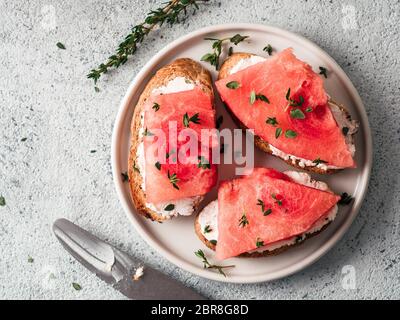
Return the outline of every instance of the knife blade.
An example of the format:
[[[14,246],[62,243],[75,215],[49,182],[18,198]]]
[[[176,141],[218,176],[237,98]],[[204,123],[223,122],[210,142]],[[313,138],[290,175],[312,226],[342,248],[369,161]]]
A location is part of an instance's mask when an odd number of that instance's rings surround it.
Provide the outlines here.
[[[159,271],[147,266],[140,260],[130,256],[124,252],[114,247],[71,222],[65,219],[57,219],[53,225],[53,231],[56,237],[65,249],[77,260],[89,270],[94,273],[101,279],[131,299],[140,300],[204,300],[205,298],[193,290],[183,285],[179,282],[171,278]],[[134,280],[134,276],[139,268],[143,268],[143,275]]]

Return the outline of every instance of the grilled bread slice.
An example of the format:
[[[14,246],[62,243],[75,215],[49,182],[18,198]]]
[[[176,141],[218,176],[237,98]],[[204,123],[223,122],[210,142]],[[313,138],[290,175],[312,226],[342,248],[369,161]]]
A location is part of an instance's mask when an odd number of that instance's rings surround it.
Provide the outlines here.
[[[277,255],[287,250],[303,243],[310,238],[317,235],[328,227],[328,226],[336,217],[338,209],[336,204],[324,217],[317,221],[311,229],[303,234],[283,241],[245,253],[242,254],[238,257],[260,257]],[[205,207],[196,217],[194,224],[195,232],[201,241],[209,248],[213,250],[216,250],[218,234],[218,223],[217,219],[218,215],[218,200],[214,200]],[[312,179],[308,173],[295,171],[286,171],[284,173],[297,183],[313,188],[329,192],[332,192],[326,183]]]
[[[194,86],[198,86],[213,99],[214,95],[212,85],[212,81],[209,72],[198,63],[188,58],[182,58],[174,61],[158,70],[154,76],[150,79],[140,97],[135,107],[131,125],[130,151],[128,162],[128,172],[131,197],[138,213],[154,221],[162,222],[174,216],[181,215],[189,215],[196,211],[203,197],[199,196],[180,200],[175,205],[175,209],[171,211],[164,210],[162,206],[156,206],[146,201],[146,192],[144,186],[144,181],[145,175],[143,161],[144,157],[143,140],[143,135],[144,107],[150,96],[156,92],[162,92],[166,93],[165,90],[175,92],[187,90]],[[173,87],[169,88],[170,83],[173,83]],[[180,86],[186,87],[180,90]]]
[[[331,174],[342,170],[338,168],[329,168],[323,164],[317,165],[304,165],[300,159],[292,157],[281,152],[275,148],[275,149],[266,141],[259,136],[255,135],[254,139],[256,147],[265,152],[276,156],[280,158],[290,165],[297,168],[320,174]],[[341,105],[330,99],[328,103],[338,124],[342,130],[346,130],[346,145],[355,151],[354,142],[354,136],[358,130],[358,122],[352,119],[350,114],[345,106]],[[250,59],[252,57],[257,57],[256,55],[248,53],[237,52],[239,53],[234,53],[223,62],[218,75],[218,80],[228,77],[231,73],[231,70],[237,66],[242,60]],[[244,130],[248,129],[231,111],[229,107],[226,106],[226,108],[238,126]]]

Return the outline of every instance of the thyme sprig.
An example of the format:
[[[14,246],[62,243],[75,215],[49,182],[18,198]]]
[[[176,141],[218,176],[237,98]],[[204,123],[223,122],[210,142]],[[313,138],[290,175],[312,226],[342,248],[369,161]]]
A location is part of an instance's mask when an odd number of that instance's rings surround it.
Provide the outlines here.
[[[201,259],[202,259],[203,267],[209,269],[216,269],[221,274],[225,277],[227,276],[223,270],[223,269],[228,268],[232,268],[236,266],[234,265],[223,266],[211,264],[208,260],[204,253],[200,248],[199,250],[195,252],[195,255]]]
[[[143,22],[133,27],[131,31],[119,45],[115,54],[111,55],[106,62],[101,64],[96,68],[91,70],[87,76],[88,79],[93,79],[95,86],[99,78],[111,68],[117,68],[126,63],[129,57],[135,54],[139,44],[142,43],[146,36],[157,26],[161,26],[164,24],[171,26],[185,20],[189,9],[193,9],[193,15],[199,8],[198,4],[201,3],[208,2],[208,0],[171,0],[163,4],[164,6],[149,12]]]
[[[313,163],[317,165],[322,164],[324,164],[329,163],[327,161],[323,160],[318,157],[318,158],[312,161]]]
[[[261,210],[264,216],[267,216],[272,213],[272,209],[270,208],[269,207],[266,211],[265,208],[265,204],[262,200],[258,199],[257,201],[257,205],[261,206]]]
[[[338,204],[342,205],[346,205],[350,204],[353,200],[354,198],[350,195],[347,193],[345,192],[341,194],[341,198],[338,203]]]
[[[228,41],[233,44],[236,45],[248,38],[250,37],[248,36],[243,36],[239,34],[234,35],[234,36],[221,39],[207,37],[207,38],[204,39],[207,40],[213,41],[212,46],[213,52],[209,53],[206,54],[201,57],[201,61],[209,62],[211,65],[215,66],[216,70],[220,69],[219,68],[219,64],[220,56],[222,52],[222,47],[223,43]],[[232,49],[229,49],[229,53],[232,54]]]
[[[167,175],[170,182],[175,189],[179,190],[179,188],[177,184],[180,180],[177,176],[176,172],[171,175],[169,170],[168,169]]]
[[[243,228],[247,225],[249,225],[249,222],[245,213],[244,213],[240,219],[239,220],[239,226]]]

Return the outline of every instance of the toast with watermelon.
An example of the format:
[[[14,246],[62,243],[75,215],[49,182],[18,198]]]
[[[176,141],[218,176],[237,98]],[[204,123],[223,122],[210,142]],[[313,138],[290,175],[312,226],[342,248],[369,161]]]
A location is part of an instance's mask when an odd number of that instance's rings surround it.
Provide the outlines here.
[[[308,64],[298,59],[293,53],[291,49],[287,49],[267,59],[262,57],[247,53],[234,53],[222,64],[216,85],[222,100],[235,121],[242,129],[250,128],[255,130],[255,145],[263,151],[279,157],[294,167],[322,174],[330,174],[342,169],[355,167],[354,157],[355,149],[353,137],[358,128],[358,123],[352,119],[346,108],[330,99],[324,89],[322,77],[315,73]]]
[[[131,144],[128,165],[128,172],[131,197],[138,213],[154,221],[161,222],[177,215],[190,215],[196,211],[205,194],[213,187],[217,179],[217,170],[215,165],[200,166],[194,162],[184,163],[177,160],[182,143],[178,141],[174,150],[169,145],[169,124],[176,122],[177,134],[187,127],[196,131],[206,128],[215,128],[215,113],[213,101],[214,97],[210,73],[198,63],[189,58],[178,59],[157,71],[147,84],[136,105],[131,124]],[[152,152],[154,135],[155,130],[162,130],[167,140],[163,143],[165,161],[161,162],[156,159],[158,152]]]
[[[195,220],[195,232],[203,243],[208,247],[215,250],[219,259],[224,259],[239,256],[257,257],[278,254],[296,245],[317,234],[327,227],[335,218],[338,210],[337,203],[340,199],[340,196],[335,195],[324,182],[313,180],[307,172],[289,171],[282,173],[273,169],[263,168],[256,168],[250,175],[229,181],[222,182],[218,191],[218,199],[207,205],[197,216]]]

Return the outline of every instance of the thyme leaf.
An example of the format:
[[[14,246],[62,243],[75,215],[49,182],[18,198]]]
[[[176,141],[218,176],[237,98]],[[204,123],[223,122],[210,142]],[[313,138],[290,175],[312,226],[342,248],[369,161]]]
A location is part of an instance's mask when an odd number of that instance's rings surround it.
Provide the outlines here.
[[[325,164],[328,163],[328,162],[319,158],[316,159],[312,161],[312,162],[317,165],[321,164]]]
[[[121,173],[122,180],[123,182],[127,182],[129,181],[129,177],[127,172],[122,172],[124,173]]]

